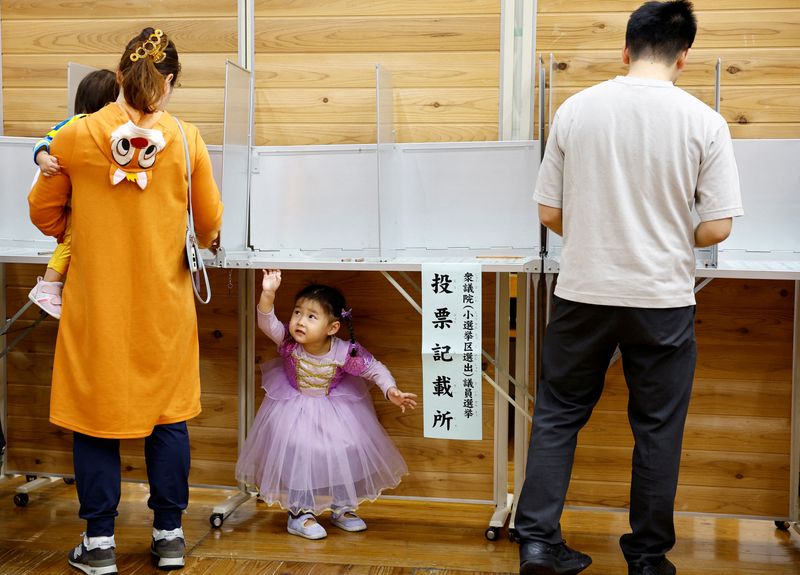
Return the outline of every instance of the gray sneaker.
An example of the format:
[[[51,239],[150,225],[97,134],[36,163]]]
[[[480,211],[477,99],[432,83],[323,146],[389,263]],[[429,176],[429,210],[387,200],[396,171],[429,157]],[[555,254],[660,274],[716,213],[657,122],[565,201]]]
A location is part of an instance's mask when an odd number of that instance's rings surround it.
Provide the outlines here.
[[[83,542],[68,553],[68,563],[72,566],[89,575],[116,575],[118,572],[116,564],[115,549],[113,545],[113,537],[106,538],[102,538],[111,543],[111,547],[87,549],[88,539],[84,537]]]
[[[151,553],[159,569],[166,570],[172,570],[184,568],[185,562],[185,541],[182,528],[178,528],[173,530],[153,530],[153,537],[151,545]]]

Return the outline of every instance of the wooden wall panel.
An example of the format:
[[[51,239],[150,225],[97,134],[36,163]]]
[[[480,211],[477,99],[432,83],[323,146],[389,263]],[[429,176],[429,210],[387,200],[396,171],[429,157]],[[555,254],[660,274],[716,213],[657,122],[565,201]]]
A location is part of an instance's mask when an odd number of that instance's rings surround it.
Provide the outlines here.
[[[163,0],[94,0],[90,2],[77,2],[66,0],[2,0],[1,5],[3,20],[34,20],[46,18],[52,20],[86,20],[89,14],[95,19],[119,19],[122,12],[127,14],[129,18],[137,14],[145,14],[151,18],[171,18],[182,19],[190,15],[195,18],[229,17],[236,12],[236,2],[232,0],[221,1],[171,0],[167,2]]]
[[[591,12],[604,11],[618,11],[630,13],[644,2],[626,0],[538,0],[537,4],[539,13]],[[786,9],[797,8],[796,0],[765,0],[756,4],[751,0],[692,0],[695,11],[700,12],[712,11]]]
[[[694,48],[723,48],[738,46],[758,48],[795,47],[800,29],[800,14],[797,9],[784,10],[720,11],[698,12],[698,31]],[[561,49],[614,49],[623,46],[629,12],[601,12],[596,8],[590,13],[561,13],[539,14],[537,30],[537,45]],[[641,3],[635,2],[634,8]]]
[[[722,60],[721,84],[726,94],[729,87],[773,85],[795,85],[800,77],[800,48],[795,48],[723,48],[719,49],[692,49],[687,66],[676,83],[681,87],[700,86],[713,89],[715,81],[715,68],[718,57]],[[556,57],[556,68],[555,87],[585,87],[626,73],[627,69],[621,59],[621,50],[593,51],[559,50],[554,53]]]
[[[69,61],[115,70],[126,42],[145,26],[161,27],[175,41],[182,64],[182,73],[168,109],[183,119],[197,124],[208,144],[220,144],[222,140],[223,95],[225,59],[237,60],[237,2],[188,1],[164,2],[151,0],[123,5],[108,1],[92,3],[19,1],[4,0],[0,5],[2,28],[4,134],[19,136],[40,136],[66,116],[67,79],[66,66]]]
[[[320,17],[367,16],[371,17],[382,16],[434,16],[452,13],[462,15],[482,15],[498,11],[497,0],[431,0],[404,0],[400,2],[394,0],[255,0],[255,12],[258,17]]]
[[[716,60],[722,58],[721,88],[721,112],[728,121],[734,138],[796,138],[800,137],[800,42],[800,6],[790,0],[776,0],[757,5],[750,0],[734,0],[719,2],[695,2],[699,28],[686,68],[676,83],[707,103],[713,106]],[[548,0],[538,3],[537,52],[544,55],[547,64],[549,54],[554,53],[556,63],[554,79],[556,106],[581,89],[626,72],[621,59],[625,28],[630,12],[641,4],[637,1],[613,0],[568,2],[561,0]]]
[[[497,139],[500,31],[499,2],[482,0],[386,2],[330,0],[322,2],[284,0],[256,2],[256,143],[260,145],[375,143],[375,64],[381,64],[393,73],[394,115],[398,141],[460,141]]]

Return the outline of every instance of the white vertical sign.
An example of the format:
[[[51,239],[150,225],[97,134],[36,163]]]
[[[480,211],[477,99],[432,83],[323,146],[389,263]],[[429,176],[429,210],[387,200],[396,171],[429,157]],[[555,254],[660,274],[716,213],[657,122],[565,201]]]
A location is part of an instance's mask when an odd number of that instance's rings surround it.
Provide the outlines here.
[[[482,439],[481,303],[481,264],[423,264],[422,269],[422,335],[424,437],[469,440]]]

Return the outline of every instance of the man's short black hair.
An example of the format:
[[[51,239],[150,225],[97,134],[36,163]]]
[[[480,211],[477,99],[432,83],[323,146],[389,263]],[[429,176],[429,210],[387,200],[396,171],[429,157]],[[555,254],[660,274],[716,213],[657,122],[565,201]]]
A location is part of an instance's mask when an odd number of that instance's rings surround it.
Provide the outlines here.
[[[697,30],[697,24],[691,2],[684,0],[675,0],[666,2],[648,1],[632,13],[627,24],[626,37],[626,46],[632,61],[648,57],[670,64],[676,60],[681,52],[692,46]]]

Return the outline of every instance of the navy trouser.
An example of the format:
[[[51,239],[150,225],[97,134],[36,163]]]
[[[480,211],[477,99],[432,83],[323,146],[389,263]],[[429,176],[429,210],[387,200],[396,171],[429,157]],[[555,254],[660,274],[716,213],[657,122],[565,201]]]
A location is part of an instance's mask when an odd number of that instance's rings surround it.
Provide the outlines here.
[[[75,432],[73,449],[76,484],[80,505],[79,516],[87,521],[87,536],[109,536],[114,534],[114,524],[121,492],[121,470],[119,446],[120,440],[94,437]],[[150,491],[148,507],[154,511],[153,526],[158,529],[171,530],[181,526],[181,515],[188,505],[188,478],[190,466],[189,434],[186,422],[155,426],[151,435],[145,438],[145,455]]]
[[[609,361],[618,345],[621,351],[623,370],[629,392],[628,417],[635,440],[631,483],[630,524],[633,532],[622,536],[620,544],[628,564],[644,565],[658,563],[675,542],[673,515],[684,427],[691,393],[696,357],[694,330],[694,306],[678,308],[632,308],[583,304],[556,298],[554,314],[547,328],[543,344],[542,376],[538,389],[525,479],[515,518],[515,527],[522,543],[539,541],[555,544],[562,542],[560,520],[570,479],[578,432],[587,422],[601,394]]]

